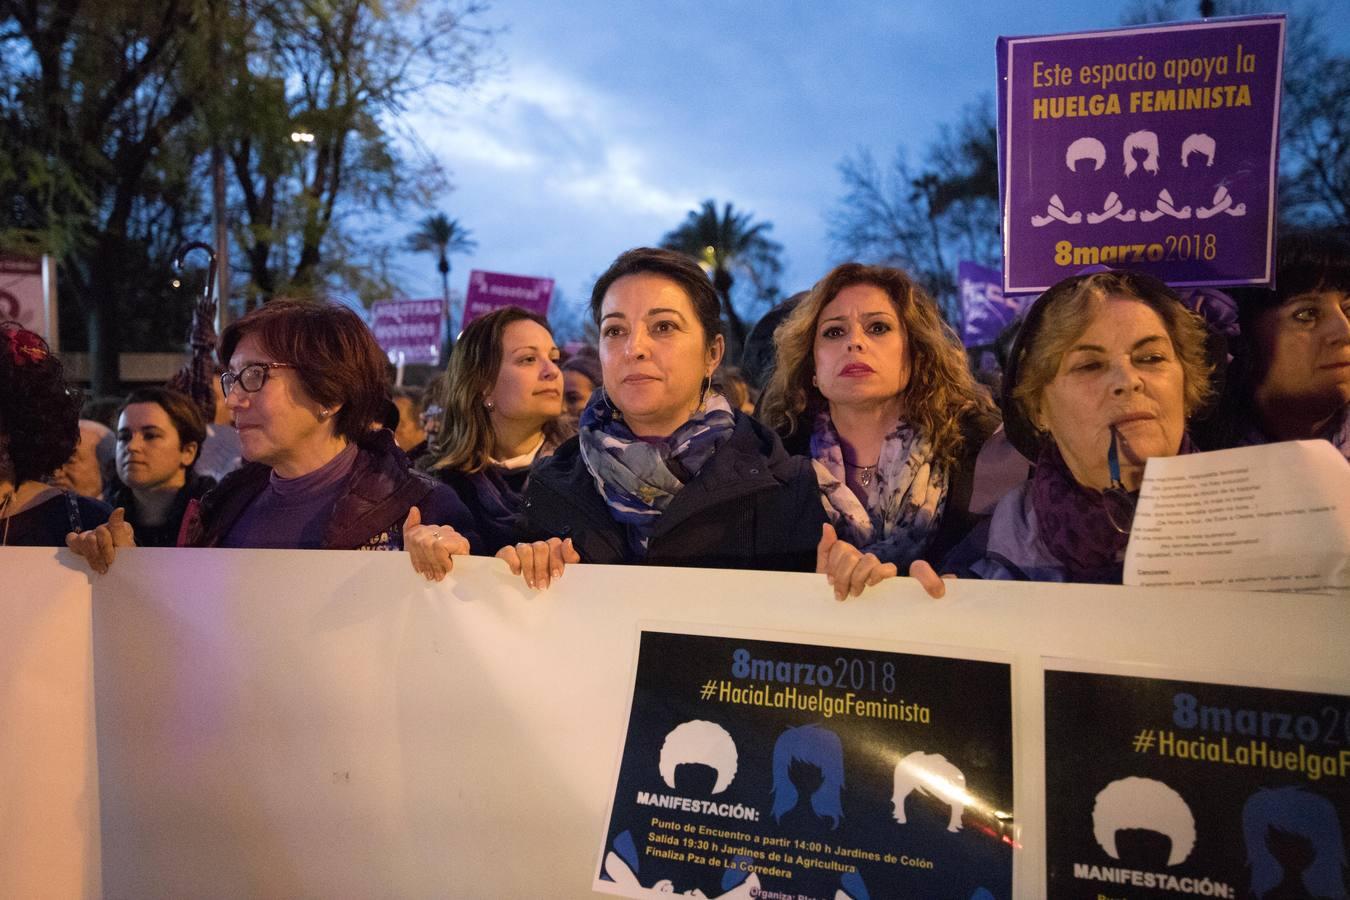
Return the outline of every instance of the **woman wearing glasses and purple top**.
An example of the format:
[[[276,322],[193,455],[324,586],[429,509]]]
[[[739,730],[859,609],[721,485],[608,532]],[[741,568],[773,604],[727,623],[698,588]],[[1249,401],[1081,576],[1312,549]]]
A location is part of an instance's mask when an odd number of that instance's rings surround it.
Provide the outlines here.
[[[193,547],[408,550],[415,570],[429,578],[442,576],[453,567],[451,554],[466,554],[477,541],[470,514],[452,490],[413,470],[387,429],[371,430],[384,400],[384,357],[367,327],[353,311],[336,305],[275,301],[229,325],[221,336],[220,354],[227,367],[221,378],[226,402],[238,430],[245,465],[223,479],[218,487],[188,509],[181,543]],[[80,550],[99,571],[111,564],[114,545],[126,545],[129,535],[86,532]]]
[[[1005,375],[1002,402],[1006,434],[1021,453],[1038,463],[1033,477],[1000,500],[991,520],[983,556],[966,573],[986,578],[1086,583],[1120,583],[1136,495],[1147,458],[1193,452],[1186,421],[1209,398],[1211,365],[1207,355],[1205,326],[1162,281],[1139,273],[1118,271],[1076,276],[1057,283],[1035,302],[1014,345]]]

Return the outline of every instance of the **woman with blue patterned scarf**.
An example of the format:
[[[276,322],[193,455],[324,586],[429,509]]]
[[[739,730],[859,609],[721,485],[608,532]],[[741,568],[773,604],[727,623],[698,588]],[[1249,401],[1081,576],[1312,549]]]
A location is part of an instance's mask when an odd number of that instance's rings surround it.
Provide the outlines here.
[[[812,571],[824,515],[810,462],[787,454],[775,434],[738,411],[710,388],[712,374],[723,357],[720,300],[706,274],[688,257],[666,250],[642,248],[623,253],[597,282],[591,297],[591,314],[599,329],[602,384],[581,414],[578,435],[535,466],[527,486],[519,528],[520,542],[497,553],[532,587],[546,587],[572,562]]]
[[[780,325],[775,334],[777,365],[760,404],[764,421],[778,431],[790,451],[809,456],[818,477],[828,518],[819,564],[841,599],[925,559],[939,560],[971,530],[978,520],[969,510],[976,454],[998,422],[992,403],[974,381],[957,337],[943,322],[933,301],[902,270],[847,262],[828,273]],[[933,576],[922,579],[930,593],[941,596],[942,583]]]

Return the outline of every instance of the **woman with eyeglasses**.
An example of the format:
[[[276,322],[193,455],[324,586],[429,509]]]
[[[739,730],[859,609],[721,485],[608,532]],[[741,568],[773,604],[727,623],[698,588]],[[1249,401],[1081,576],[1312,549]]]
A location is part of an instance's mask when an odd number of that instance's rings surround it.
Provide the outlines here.
[[[204,496],[217,483],[212,477],[195,474],[195,466],[202,443],[206,436],[206,424],[198,407],[187,395],[165,388],[140,388],[129,393],[118,414],[116,437],[116,478],[108,489],[106,498],[111,505],[125,510],[125,520],[132,525],[138,546],[175,547],[189,502]]]
[[[504,547],[498,555],[532,587],[547,587],[568,563],[640,564],[796,571],[813,571],[824,514],[810,462],[787,454],[775,433],[734,409],[710,385],[723,353],[720,300],[707,276],[691,258],[666,250],[640,248],[621,254],[593,286],[590,311],[598,328],[602,384],[580,415],[579,434],[534,468],[527,483],[516,545]]]
[[[1119,583],[1138,490],[1147,460],[1194,451],[1187,432],[1188,419],[1209,397],[1212,366],[1207,354],[1205,326],[1164,283],[1150,276],[1123,270],[1071,277],[1054,285],[1033,304],[1013,347],[1004,378],[1002,402],[1006,435],[1023,455],[1037,462],[1033,477],[999,501],[990,523],[983,555],[969,573],[986,578],[1087,583]]]
[[[458,339],[448,368],[444,395],[444,418],[427,471],[451,487],[471,511],[486,552],[493,553],[515,540],[515,521],[521,510],[523,492],[534,462],[547,458],[575,430],[563,423],[564,379],[558,363],[559,352],[545,318],[512,305],[473,319]]]
[[[467,554],[476,540],[470,515],[452,491],[413,469],[386,429],[371,430],[384,402],[384,356],[367,327],[354,312],[339,305],[274,301],[229,325],[222,334],[219,353],[226,363],[221,385],[239,435],[245,464],[188,511],[184,544],[193,547],[408,550],[415,570],[429,578],[442,576],[453,567],[452,554]],[[105,571],[113,556],[91,531],[85,537],[86,555],[97,570]]]

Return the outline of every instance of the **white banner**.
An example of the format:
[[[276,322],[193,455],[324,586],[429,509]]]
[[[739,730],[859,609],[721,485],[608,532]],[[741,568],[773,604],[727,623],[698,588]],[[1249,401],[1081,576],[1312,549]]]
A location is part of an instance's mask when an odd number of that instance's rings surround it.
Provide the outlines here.
[[[109,574],[92,579],[70,568],[65,551],[0,549],[0,723],[0,848],[0,894],[131,897],[331,896],[590,897],[628,718],[639,629],[644,628],[942,656],[979,655],[1012,661],[1015,897],[1046,895],[1043,656],[1124,665],[1214,682],[1350,695],[1350,606],[1330,597],[958,581],[942,601],[932,601],[908,578],[890,581],[857,600],[835,603],[821,575],[575,566],[547,592],[529,591],[496,560],[462,560],[444,584],[429,585],[413,573],[404,554],[141,549],[122,552]],[[97,783],[87,742],[97,721]],[[961,685],[912,686],[932,697]],[[91,658],[97,709],[88,701]]]

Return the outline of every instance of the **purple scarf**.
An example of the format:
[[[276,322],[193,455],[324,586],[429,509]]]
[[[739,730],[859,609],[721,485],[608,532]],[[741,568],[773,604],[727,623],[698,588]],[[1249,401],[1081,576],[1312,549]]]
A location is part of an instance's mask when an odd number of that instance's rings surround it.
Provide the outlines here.
[[[1103,493],[1079,484],[1069,469],[1053,440],[1047,440],[1043,447],[1030,485],[1031,503],[1036,515],[1038,536],[1056,559],[1064,565],[1070,581],[1082,583],[1120,583],[1129,535],[1120,533],[1113,525],[1106,507],[1107,500]],[[1183,435],[1178,455],[1196,452],[1188,435]]]

